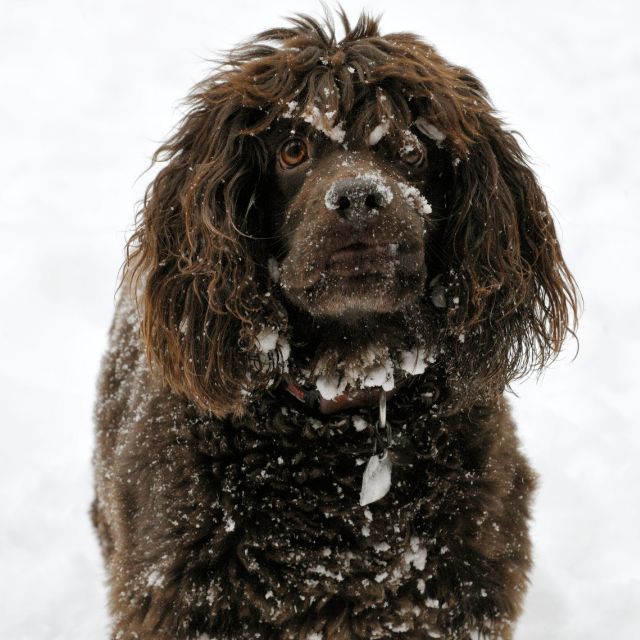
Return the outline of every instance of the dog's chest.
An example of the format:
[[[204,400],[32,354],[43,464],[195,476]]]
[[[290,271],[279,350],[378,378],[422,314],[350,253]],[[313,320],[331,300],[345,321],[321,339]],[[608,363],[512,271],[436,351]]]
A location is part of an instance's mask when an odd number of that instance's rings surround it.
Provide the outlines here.
[[[363,470],[373,451],[373,423],[377,416],[376,409],[364,409],[356,415],[338,415],[319,420],[289,407],[272,407],[227,431],[228,455],[214,465],[218,481],[214,498],[224,506],[225,526],[237,537],[239,557],[250,574],[260,575],[274,593],[295,584],[302,594],[336,590],[361,594],[363,588],[396,582],[402,584],[415,569],[424,570],[429,547],[438,546],[438,515],[447,504],[455,509],[460,451],[455,438],[449,438],[444,425],[424,415],[412,421],[389,418],[393,434],[393,448],[389,454],[394,461],[390,491],[384,498],[364,507],[359,502]]]

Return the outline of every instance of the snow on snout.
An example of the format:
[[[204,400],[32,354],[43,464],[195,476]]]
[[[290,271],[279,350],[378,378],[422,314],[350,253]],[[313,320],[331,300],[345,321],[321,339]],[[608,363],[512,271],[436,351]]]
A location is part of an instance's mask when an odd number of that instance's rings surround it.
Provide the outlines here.
[[[422,215],[426,216],[432,212],[432,207],[426,199],[416,187],[400,182],[398,186],[402,195],[406,202],[419,211]]]
[[[379,206],[384,207],[388,206],[393,200],[393,192],[379,172],[366,172],[355,176],[353,186],[348,189],[349,195],[363,198],[372,193],[379,197]],[[345,195],[340,187],[340,182],[336,180],[329,188],[325,194],[324,202],[327,209],[332,210],[338,210],[340,197]]]

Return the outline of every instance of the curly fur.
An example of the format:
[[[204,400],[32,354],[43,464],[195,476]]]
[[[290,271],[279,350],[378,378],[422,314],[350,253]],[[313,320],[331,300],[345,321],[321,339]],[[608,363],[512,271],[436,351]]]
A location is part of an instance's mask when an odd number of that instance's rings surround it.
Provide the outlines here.
[[[229,54],[214,74],[196,87],[181,125],[154,157],[166,163],[147,190],[128,249],[122,290],[98,387],[95,520],[108,569],[114,639],[277,638],[509,638],[521,608],[531,561],[527,525],[534,475],[520,452],[503,393],[510,381],[550,363],[571,328],[577,305],[576,286],[562,258],[547,202],[515,138],[497,117],[480,82],[466,69],[449,64],[417,36],[405,33],[380,36],[377,20],[362,15],[354,27],[340,14],[346,35],[338,42],[332,24],[297,16],[290,28],[269,30]],[[321,229],[326,211],[311,203],[302,222],[287,217],[301,201],[313,203],[317,187],[335,179],[335,162],[288,196],[274,177],[273,136],[280,123],[302,121],[314,112],[318,130],[344,137],[334,156],[370,162],[384,176],[398,176],[385,160],[357,145],[385,121],[389,145],[414,131],[429,152],[425,172],[412,178],[432,207],[422,231],[411,211],[401,233],[382,215],[380,233],[424,235],[423,262],[412,281],[421,283],[413,298],[383,289],[394,309],[349,321],[313,312],[312,304],[296,298],[269,271],[270,256],[299,273],[308,255],[294,250],[308,229]],[[398,352],[418,344],[432,354],[426,372],[401,380],[388,409],[394,432],[394,480],[390,495],[364,509],[357,502],[363,461],[370,455],[374,408],[364,406],[328,415],[314,413],[281,391],[284,376],[302,377],[314,370],[335,371],[373,345]],[[277,346],[265,352],[260,336],[275,331]],[[437,138],[415,130],[422,118]]]

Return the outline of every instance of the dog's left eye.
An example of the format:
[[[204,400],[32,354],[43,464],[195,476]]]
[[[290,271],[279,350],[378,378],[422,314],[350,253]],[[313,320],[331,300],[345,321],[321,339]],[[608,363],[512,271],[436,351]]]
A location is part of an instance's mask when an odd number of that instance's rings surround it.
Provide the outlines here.
[[[422,164],[425,158],[425,153],[421,145],[418,143],[411,142],[413,143],[407,144],[400,149],[400,157],[403,162],[409,166],[416,167]]]
[[[281,146],[279,156],[281,165],[285,168],[292,168],[298,166],[308,159],[309,155],[307,146],[304,140],[300,138],[292,138],[288,140]]]

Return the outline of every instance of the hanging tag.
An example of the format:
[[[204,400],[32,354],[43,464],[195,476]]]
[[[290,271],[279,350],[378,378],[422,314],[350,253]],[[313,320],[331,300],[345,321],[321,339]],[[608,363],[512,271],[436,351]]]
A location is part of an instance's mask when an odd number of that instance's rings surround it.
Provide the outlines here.
[[[380,499],[388,493],[391,485],[391,476],[392,464],[387,450],[385,450],[382,455],[375,454],[369,459],[363,475],[360,497],[360,505],[364,506]]]

